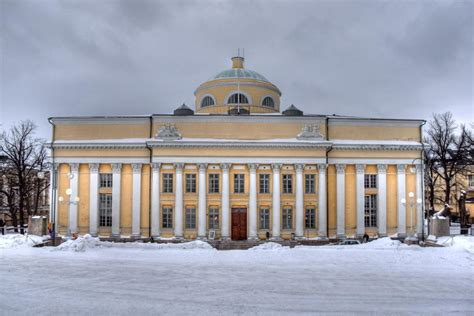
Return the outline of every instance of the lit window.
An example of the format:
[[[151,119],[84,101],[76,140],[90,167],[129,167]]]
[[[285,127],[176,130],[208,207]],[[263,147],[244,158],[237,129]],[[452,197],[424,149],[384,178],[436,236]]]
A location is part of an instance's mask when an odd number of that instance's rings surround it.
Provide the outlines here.
[[[207,97],[204,97],[201,103],[201,107],[205,107],[215,105],[213,98],[209,96],[205,96]]]
[[[265,97],[262,102],[262,105],[266,107],[270,107],[273,108],[274,106],[274,100],[270,97]]]
[[[173,193],[173,174],[171,173],[164,173],[163,176],[163,193]]]
[[[290,208],[285,208],[283,209],[282,218],[282,229],[292,229],[292,209]]]
[[[249,102],[246,96],[242,94],[238,93],[231,95],[228,100],[228,104],[248,104]]]
[[[260,174],[259,177],[260,193],[263,194],[268,194],[269,192],[269,183],[270,175],[268,174]]]
[[[376,227],[377,225],[377,205],[376,203],[377,197],[376,193],[371,195],[366,195],[365,198],[365,227]]]
[[[100,188],[111,188],[112,186],[112,174],[110,173],[100,173],[99,175],[100,181],[99,179],[100,184]]]
[[[219,209],[215,207],[211,207],[210,209],[209,207],[208,222],[208,228],[211,229],[218,229],[219,227]]]
[[[219,174],[209,174],[209,193],[219,193]]]
[[[365,188],[377,188],[377,175],[375,174],[366,174],[364,177],[364,184]]]
[[[188,229],[195,229],[196,227],[196,209],[194,208],[186,208],[185,219],[185,228]]]
[[[186,193],[196,193],[196,174],[186,174]]]
[[[286,174],[284,174],[283,177],[283,193],[292,193],[292,175]]]
[[[244,193],[244,185],[245,181],[244,174],[235,174],[234,177],[234,193]]]
[[[173,211],[172,207],[163,207],[162,226],[162,228],[173,228]]]
[[[306,208],[305,225],[306,229],[315,229],[316,225],[315,226],[316,220],[316,212],[314,208]]]
[[[270,210],[267,208],[261,208],[260,211],[260,229],[269,229],[270,214]]]
[[[112,194],[104,194],[100,193],[99,196],[99,225],[101,226],[108,227],[112,226]]]
[[[309,174],[305,175],[305,193],[308,194],[314,194],[315,192],[315,175],[313,174]]]

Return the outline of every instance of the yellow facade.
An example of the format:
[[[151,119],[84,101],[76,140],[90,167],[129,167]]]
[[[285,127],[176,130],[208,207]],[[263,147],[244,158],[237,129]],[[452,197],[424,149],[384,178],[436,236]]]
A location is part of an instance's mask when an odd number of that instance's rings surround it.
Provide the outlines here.
[[[300,115],[294,108],[280,113],[280,90],[256,72],[244,71],[242,58],[234,60],[233,70],[226,71],[198,87],[195,93],[197,115],[162,115],[119,117],[84,117],[50,118],[55,128],[51,147],[54,161],[57,165],[57,179],[56,198],[65,197],[68,189],[77,181],[77,215],[74,207],[64,201],[55,203],[59,233],[64,234],[93,232],[104,237],[119,236],[176,238],[192,239],[201,237],[203,226],[207,238],[210,230],[209,208],[217,208],[219,212],[216,238],[226,238],[233,234],[235,218],[243,219],[234,213],[239,209],[246,214],[246,232],[250,237],[264,239],[277,233],[282,239],[301,238],[331,238],[341,235],[338,218],[344,217],[343,235],[351,237],[366,233],[370,235],[404,235],[417,228],[419,206],[400,208],[400,198],[408,199],[408,192],[420,193],[418,174],[412,172],[414,165],[420,161],[421,145],[420,127],[424,121],[414,120],[352,118],[320,115]],[[227,114],[236,104],[228,104],[228,98],[236,91],[246,96],[250,104],[237,105],[250,109],[246,116]],[[94,192],[112,197],[112,206],[108,210],[112,217],[112,223],[96,227],[92,219],[101,218],[106,214],[105,207],[94,198]],[[363,176],[385,177],[386,181],[374,187],[359,187],[357,169],[364,166]],[[376,210],[361,209],[357,201],[373,194],[386,205],[382,211],[378,205]],[[114,181],[112,187],[93,187],[104,173],[120,181],[120,189]],[[219,174],[219,193],[209,193],[210,174]],[[233,176],[243,174],[244,193],[236,193]],[[194,174],[196,191],[191,193],[186,192],[187,174]],[[335,165],[345,165],[343,192],[338,192],[338,182],[341,178]],[[221,164],[228,164],[229,196],[224,196],[223,178],[225,166]],[[361,226],[361,216],[377,217],[377,225]],[[164,192],[166,174],[172,174],[172,193]],[[262,185],[260,175],[268,175],[268,192],[260,192]],[[200,188],[200,167],[204,163],[206,188]],[[280,195],[275,194],[274,175],[279,171]],[[283,193],[284,179],[291,179],[291,193]],[[201,108],[204,96],[212,96],[214,104]],[[264,97],[271,97],[274,103],[273,109],[261,104]],[[171,223],[165,223],[164,208],[172,209]],[[202,197],[206,199],[204,221],[199,215]],[[252,193],[251,176],[254,163],[255,167],[255,199]],[[312,179],[315,192],[306,192],[307,179]],[[186,209],[195,209],[195,216],[186,217]],[[311,224],[311,214],[305,211],[315,208],[316,212]],[[387,196],[380,197],[380,185],[384,187]],[[178,188],[176,183],[182,172],[182,187]],[[158,195],[152,192],[158,184],[160,188]],[[263,209],[269,209],[268,217],[264,217]],[[398,190],[404,190],[405,196],[398,196]],[[73,170],[71,164],[78,164],[78,171]],[[289,216],[283,216],[284,210],[290,210]],[[301,182],[296,183],[300,173],[302,167]],[[280,227],[275,221],[274,214],[279,219]],[[186,228],[192,222],[195,228]],[[303,194],[296,194],[299,187]],[[154,183],[157,174],[160,180]],[[176,200],[181,195],[182,203]],[[242,77],[232,77],[233,73]]]

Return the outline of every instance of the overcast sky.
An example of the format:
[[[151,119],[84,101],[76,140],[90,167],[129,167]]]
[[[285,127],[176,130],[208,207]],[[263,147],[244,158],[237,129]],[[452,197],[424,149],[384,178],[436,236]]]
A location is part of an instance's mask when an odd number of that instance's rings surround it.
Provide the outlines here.
[[[194,90],[200,84],[231,65],[230,57],[236,55],[238,47],[245,48],[246,67],[262,74],[282,90],[282,108],[292,104],[311,114],[335,114],[369,117],[410,118],[428,119],[433,112],[452,111],[458,121],[473,122],[473,1],[212,1],[104,0],[50,1],[0,0],[1,23],[0,116],[5,129],[21,119],[33,119],[39,126],[39,136],[50,138],[50,128],[46,118],[54,116],[97,115],[136,115],[156,113],[169,113],[183,102],[194,107]]]

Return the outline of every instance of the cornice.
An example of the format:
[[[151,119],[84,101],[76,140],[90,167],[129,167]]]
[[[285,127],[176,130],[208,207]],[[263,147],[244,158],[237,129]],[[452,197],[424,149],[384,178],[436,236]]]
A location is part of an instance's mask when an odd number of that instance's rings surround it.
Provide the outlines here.
[[[330,149],[331,144],[327,142],[317,143],[308,143],[286,142],[244,142],[246,141],[238,142],[215,142],[209,141],[203,142],[181,141],[175,142],[171,141],[167,142],[155,142],[151,141],[146,143],[152,148],[289,148],[312,149]]]
[[[422,150],[422,145],[395,145],[373,144],[352,144],[354,145],[346,144],[338,144],[331,146],[333,150],[356,151],[361,151],[359,150],[368,151],[417,151]]]
[[[83,142],[71,143],[64,144],[66,143],[59,144],[49,143],[47,145],[48,148],[59,149],[71,149],[75,150],[86,149],[142,149],[146,148],[146,142],[140,143],[142,142],[132,143],[91,143]]]

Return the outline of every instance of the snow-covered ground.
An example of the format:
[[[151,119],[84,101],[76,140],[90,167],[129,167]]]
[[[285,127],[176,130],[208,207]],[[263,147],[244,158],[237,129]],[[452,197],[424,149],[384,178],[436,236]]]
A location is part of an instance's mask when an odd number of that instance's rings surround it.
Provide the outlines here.
[[[125,244],[103,243],[87,236],[55,248],[31,248],[32,243],[19,236],[0,237],[0,315],[72,314],[77,315],[126,315],[163,314],[173,315],[322,314],[416,314],[437,315],[450,313],[464,315],[474,315],[474,237],[457,237],[444,243],[451,247],[439,248],[423,248],[403,245],[387,238],[356,246],[299,247],[290,249],[271,242],[246,251],[217,251],[200,241],[183,244]]]

